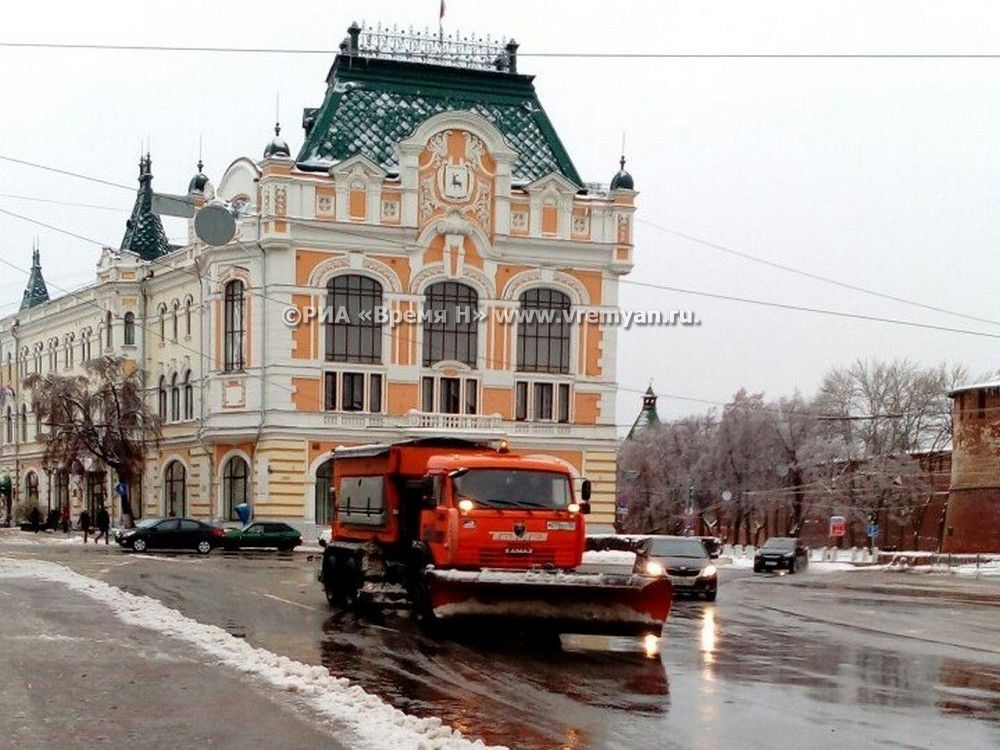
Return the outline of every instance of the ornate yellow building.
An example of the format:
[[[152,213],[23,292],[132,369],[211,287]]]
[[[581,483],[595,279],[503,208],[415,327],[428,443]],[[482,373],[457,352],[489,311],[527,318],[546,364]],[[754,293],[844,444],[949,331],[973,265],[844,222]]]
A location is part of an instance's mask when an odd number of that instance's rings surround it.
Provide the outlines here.
[[[323,105],[304,111],[304,143],[295,158],[277,130],[262,159],[238,158],[213,188],[199,169],[188,190],[196,206],[223,200],[238,213],[236,238],[222,247],[206,246],[190,226],[187,246],[170,247],[151,207],[151,162],[143,159],[137,202],[120,249],[103,251],[94,286],[49,302],[38,268],[19,314],[0,321],[0,358],[5,395],[0,470],[13,477],[19,497],[36,496],[42,507],[68,501],[76,507],[109,496],[112,479],[98,465],[45,471],[21,380],[28,372],[78,372],[84,359],[106,353],[136,359],[145,373],[151,407],[164,417],[163,441],[146,464],[140,512],[229,518],[236,503],[250,501],[259,517],[322,523],[328,511],[329,452],[337,445],[445,434],[480,439],[509,438],[515,450],[558,458],[594,482],[594,524],[610,526],[615,511],[615,329],[600,326],[596,314],[618,303],[618,277],[631,269],[634,185],[624,167],[605,188],[582,182],[536,95],[531,77],[517,72],[517,45],[463,44],[352,27],[328,75]]]

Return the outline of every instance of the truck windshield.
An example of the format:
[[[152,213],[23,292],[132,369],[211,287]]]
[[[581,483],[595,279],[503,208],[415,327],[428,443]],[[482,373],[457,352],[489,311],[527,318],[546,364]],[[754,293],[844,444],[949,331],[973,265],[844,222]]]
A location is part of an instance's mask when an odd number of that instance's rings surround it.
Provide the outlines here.
[[[571,500],[569,479],[566,475],[553,472],[498,469],[471,469],[452,477],[457,500],[469,499],[479,507],[502,508],[539,508],[546,509],[565,508]]]

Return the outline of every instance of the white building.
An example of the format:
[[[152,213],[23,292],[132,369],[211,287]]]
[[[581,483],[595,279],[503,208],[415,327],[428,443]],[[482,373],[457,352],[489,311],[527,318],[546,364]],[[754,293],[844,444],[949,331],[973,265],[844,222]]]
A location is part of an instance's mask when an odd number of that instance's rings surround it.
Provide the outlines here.
[[[295,158],[277,131],[260,160],[242,157],[232,163],[214,189],[199,169],[188,190],[197,207],[217,196],[239,210],[236,239],[222,247],[206,246],[189,227],[189,245],[172,247],[151,207],[151,161],[142,160],[137,200],[121,248],[102,251],[94,284],[80,292],[49,301],[37,260],[21,312],[0,321],[0,378],[6,389],[0,472],[10,474],[19,498],[36,497],[42,509],[70,502],[74,510],[109,496],[113,480],[100,466],[45,467],[21,380],[31,372],[80,372],[85,359],[107,354],[135,359],[144,371],[151,408],[163,416],[163,441],[149,459],[140,489],[142,515],[179,514],[226,519],[245,498],[260,517],[322,523],[328,511],[329,453],[334,446],[442,433],[485,440],[507,436],[515,450],[558,458],[594,482],[594,523],[611,524],[615,508],[615,331],[585,316],[618,305],[618,278],[632,267],[633,182],[623,166],[607,190],[584,185],[535,94],[531,76],[517,73],[516,44],[494,48],[370,33],[353,26],[330,70],[323,104],[304,113],[305,141]],[[551,324],[510,318],[524,309],[572,311]],[[315,318],[314,311],[349,309],[351,320]],[[402,322],[381,324],[361,312],[385,311]],[[448,312],[445,323],[419,319],[440,310]],[[418,61],[407,56],[415,43],[425,45]]]

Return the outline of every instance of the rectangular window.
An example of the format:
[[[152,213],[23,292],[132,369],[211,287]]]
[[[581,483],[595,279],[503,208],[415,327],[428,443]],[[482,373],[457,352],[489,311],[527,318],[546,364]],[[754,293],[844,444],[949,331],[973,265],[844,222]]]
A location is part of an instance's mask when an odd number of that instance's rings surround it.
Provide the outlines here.
[[[457,378],[441,378],[440,383],[440,410],[444,413],[456,414],[461,413],[460,405],[461,407],[460,393],[461,381]]]
[[[980,390],[977,395],[977,402],[978,418],[981,419],[985,418],[986,412],[986,404],[987,398],[985,390]]]
[[[551,420],[553,412],[553,387],[551,383],[534,383],[534,420]]]
[[[375,413],[380,413],[382,410],[382,376],[378,374],[371,374],[369,386],[369,411]]]
[[[347,411],[363,411],[365,403],[364,398],[364,373],[343,373],[342,378],[342,410]]]
[[[467,379],[464,381],[465,389],[465,414],[476,414],[478,403],[478,381],[474,379]]]
[[[570,387],[568,383],[560,383],[558,386],[558,422],[570,422]]]
[[[336,410],[337,406],[337,374],[334,372],[326,372],[324,378],[325,382],[324,395],[324,408],[327,410]]]
[[[434,391],[435,381],[433,377],[424,377],[422,380],[422,410],[427,413],[435,412],[434,397]]]
[[[517,381],[515,388],[515,395],[516,399],[515,408],[515,419],[518,421],[526,421],[528,413],[528,383],[524,381]]]

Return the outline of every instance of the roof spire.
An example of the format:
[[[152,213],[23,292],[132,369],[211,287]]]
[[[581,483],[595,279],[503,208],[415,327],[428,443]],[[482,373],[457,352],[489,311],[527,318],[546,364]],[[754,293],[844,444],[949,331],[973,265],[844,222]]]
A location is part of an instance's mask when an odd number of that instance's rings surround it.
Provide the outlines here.
[[[660,421],[657,410],[657,397],[653,389],[653,382],[650,378],[650,384],[643,396],[642,401],[642,408],[631,428],[626,439],[632,439],[636,434],[644,429],[655,425],[659,425]]]
[[[40,264],[40,253],[37,238],[33,241],[32,258],[32,263],[27,284],[24,292],[20,309],[25,310],[50,301]]]
[[[121,249],[137,253],[142,259],[150,260],[166,254],[172,249],[167,239],[166,234],[159,216],[153,213],[152,208],[153,191],[151,185],[152,180],[151,157],[147,149],[146,156],[140,159],[139,187],[132,213],[126,224],[126,230],[121,243]]]

